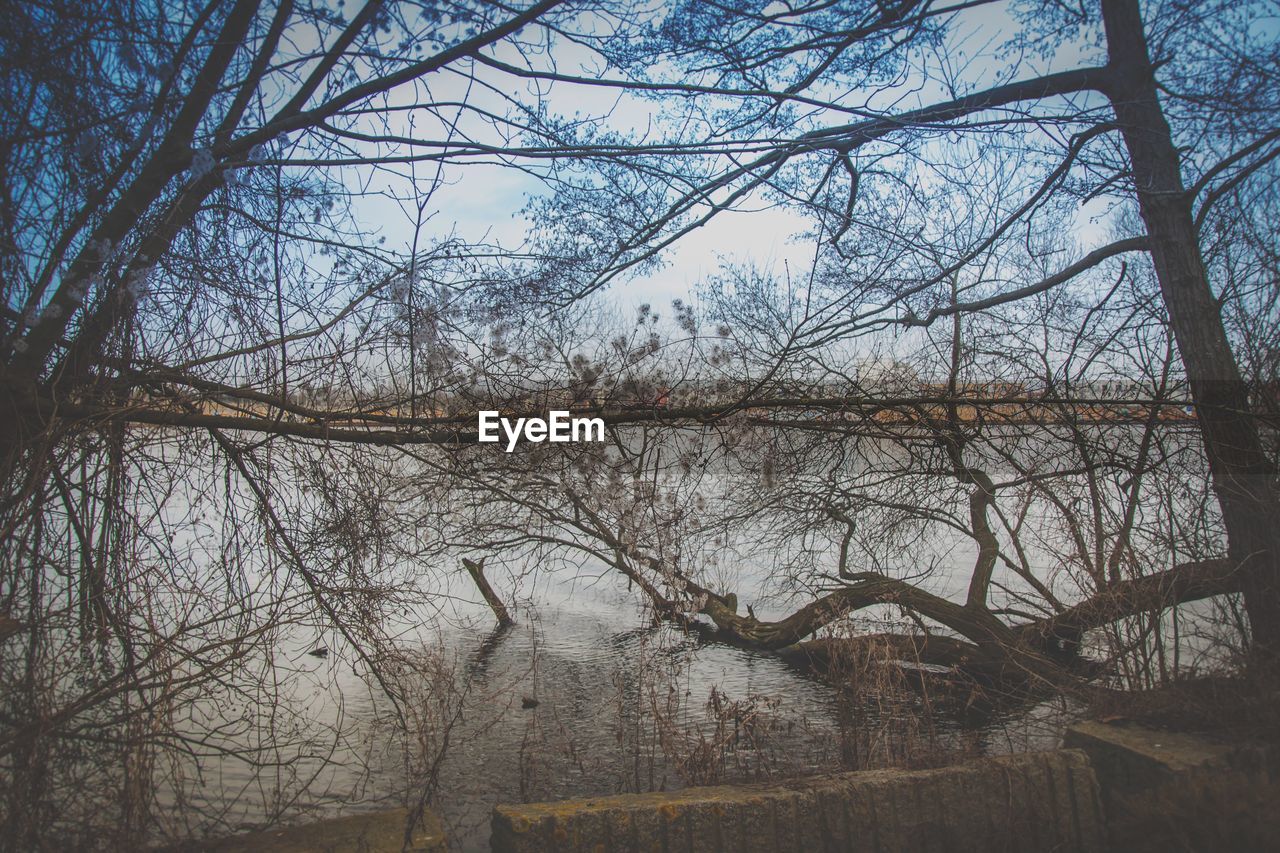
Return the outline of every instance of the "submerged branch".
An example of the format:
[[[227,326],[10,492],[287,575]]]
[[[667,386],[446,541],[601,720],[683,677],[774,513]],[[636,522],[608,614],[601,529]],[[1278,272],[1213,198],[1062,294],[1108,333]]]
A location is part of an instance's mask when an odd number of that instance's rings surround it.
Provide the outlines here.
[[[474,561],[467,558],[462,558],[462,563],[474,581],[480,593],[493,612],[497,620],[499,629],[513,625],[514,621],[506,607],[493,589],[484,575],[484,559]]]

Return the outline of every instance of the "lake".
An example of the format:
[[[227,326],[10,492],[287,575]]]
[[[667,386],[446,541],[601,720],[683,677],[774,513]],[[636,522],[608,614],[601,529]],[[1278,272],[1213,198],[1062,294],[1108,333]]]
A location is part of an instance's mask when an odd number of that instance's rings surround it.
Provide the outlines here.
[[[429,734],[407,733],[391,716],[388,701],[354,672],[352,658],[330,634],[292,638],[288,666],[277,666],[285,702],[260,710],[259,728],[311,727],[311,758],[281,768],[257,767],[229,755],[202,760],[203,783],[186,801],[206,813],[220,814],[226,826],[249,828],[275,813],[290,821],[389,807],[420,796],[434,775],[433,809],[443,818],[454,845],[465,851],[487,851],[491,808],[500,803],[679,788],[689,783],[752,780],[840,769],[849,762],[848,727],[861,727],[858,761],[882,764],[909,739],[919,748],[973,754],[1056,747],[1063,716],[1055,706],[1036,707],[1016,717],[969,730],[944,716],[922,724],[914,705],[868,696],[852,720],[836,689],[797,671],[776,655],[717,644],[704,644],[670,627],[653,627],[637,607],[637,598],[610,575],[588,585],[547,574],[518,604],[514,628],[492,635],[492,618],[482,606],[458,600],[425,649],[443,672],[415,710]],[[331,651],[323,660],[305,654],[319,642]],[[262,735],[247,724],[233,736],[253,740]],[[207,718],[204,729],[219,728]]]

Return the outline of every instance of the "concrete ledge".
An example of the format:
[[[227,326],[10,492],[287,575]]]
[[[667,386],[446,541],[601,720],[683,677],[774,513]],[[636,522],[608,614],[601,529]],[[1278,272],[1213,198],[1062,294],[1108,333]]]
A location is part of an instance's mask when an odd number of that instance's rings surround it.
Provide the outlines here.
[[[444,833],[437,818],[428,810],[415,830],[410,847],[404,847],[404,833],[409,814],[407,808],[354,815],[292,827],[288,827],[200,842],[193,841],[168,849],[169,853],[230,853],[234,851],[248,853],[401,853],[444,853],[447,849]]]
[[[497,853],[531,853],[535,851],[690,851],[876,851],[1098,851],[1104,848],[1104,829],[1097,782],[1083,752],[1067,750],[1005,757],[928,771],[878,771],[834,774],[778,783],[698,788],[666,794],[631,795],[496,807],[493,818],[492,849]]]
[[[1274,745],[1220,742],[1187,734],[1154,730],[1138,726],[1085,722],[1069,728],[1063,744],[1086,752],[1100,781],[1112,849],[1128,851],[1269,851],[1277,849],[1280,837],[1280,754]]]

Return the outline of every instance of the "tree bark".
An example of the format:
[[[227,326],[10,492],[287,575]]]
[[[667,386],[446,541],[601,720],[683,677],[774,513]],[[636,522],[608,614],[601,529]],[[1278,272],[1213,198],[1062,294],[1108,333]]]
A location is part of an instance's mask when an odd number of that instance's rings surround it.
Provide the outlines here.
[[[993,617],[987,619],[963,606],[934,595],[902,581],[873,573],[857,574],[848,585],[813,601],[779,621],[763,621],[751,616],[741,616],[721,599],[709,598],[701,611],[713,620],[718,629],[756,648],[776,650],[799,642],[825,626],[854,611],[878,604],[896,604],[941,624],[975,641],[984,641],[1003,626]]]
[[[710,596],[701,611],[712,619],[722,640],[752,648],[784,652],[789,658],[803,653],[820,660],[836,647],[869,643],[872,637],[805,640],[823,627],[852,612],[878,604],[894,604],[944,626],[964,639],[937,634],[871,635],[896,649],[903,659],[954,667],[971,672],[985,671],[1003,679],[1033,678],[1052,683],[1093,677],[1079,655],[1084,632],[1139,614],[1154,612],[1186,602],[1239,591],[1244,573],[1233,560],[1209,560],[1178,565],[1169,569],[1121,582],[1051,617],[1015,626],[1007,625],[984,608],[954,603],[902,581],[873,573],[853,574],[851,583],[799,609],[781,620],[769,622],[736,613],[736,596]]]
[[[1185,367],[1200,424],[1203,443],[1227,533],[1229,558],[1241,567],[1241,584],[1252,633],[1253,651],[1258,661],[1272,666],[1280,660],[1280,519],[1274,485],[1275,469],[1263,450],[1249,407],[1248,391],[1240,373],[1221,319],[1221,308],[1212,292],[1201,255],[1198,232],[1192,216],[1192,197],[1183,184],[1178,153],[1157,95],[1155,76],[1147,45],[1138,0],[1101,0],[1109,54],[1109,76],[1105,85],[1128,151],[1141,216],[1146,224],[1152,259],[1172,328]]]
[[[1017,626],[1016,631],[1024,637],[1024,642],[1044,646],[1058,639],[1078,638],[1087,630],[1101,627],[1127,617],[1159,611],[1182,603],[1240,591],[1241,575],[1236,564],[1230,560],[1207,560],[1182,564],[1166,570],[1122,581],[1106,588],[1095,595],[1049,618]],[[1043,639],[1031,640],[1032,635]]]
[[[499,628],[504,628],[515,624],[504,604],[490,585],[483,573],[483,560],[477,562],[463,557],[462,563],[470,574],[481,594],[492,610],[497,619]]]

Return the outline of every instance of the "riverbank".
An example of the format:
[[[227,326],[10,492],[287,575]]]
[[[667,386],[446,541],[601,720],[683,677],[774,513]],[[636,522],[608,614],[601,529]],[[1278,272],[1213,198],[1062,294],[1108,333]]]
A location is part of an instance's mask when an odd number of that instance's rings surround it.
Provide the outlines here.
[[[496,853],[560,853],[564,851],[707,853],[714,851],[899,851],[1124,851],[1209,850],[1268,851],[1280,830],[1280,747],[1274,743],[1229,741],[1135,725],[1088,721],[1069,728],[1062,749],[989,758],[930,770],[881,770],[817,775],[783,782],[697,787],[669,793],[630,794],[496,807],[493,814],[491,848]],[[180,847],[170,853],[239,850],[255,853],[441,852],[448,848],[438,820],[428,812],[406,836],[409,813],[402,809]]]

